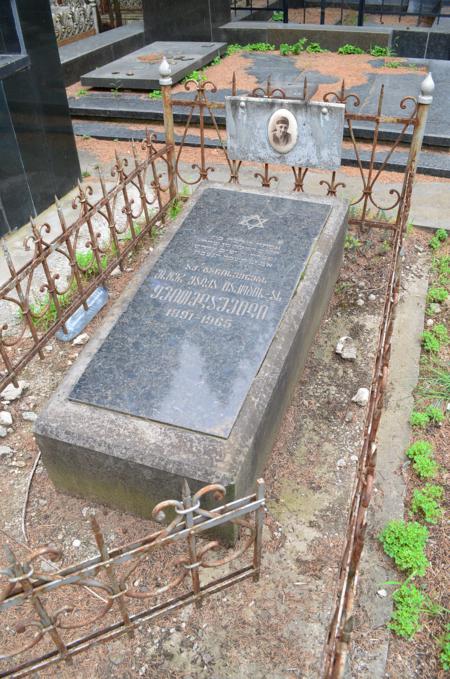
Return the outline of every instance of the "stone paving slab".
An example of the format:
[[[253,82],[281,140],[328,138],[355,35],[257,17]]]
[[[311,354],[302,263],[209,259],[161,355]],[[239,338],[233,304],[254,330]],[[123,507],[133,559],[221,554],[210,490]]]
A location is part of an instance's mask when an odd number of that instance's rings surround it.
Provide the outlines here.
[[[329,83],[331,92],[339,87],[340,81],[336,76],[324,74],[314,70],[303,70],[296,67],[293,61],[287,57],[281,59],[276,55],[248,53],[244,55],[249,64],[246,70],[263,85],[270,74],[274,87],[282,86],[288,98],[302,97],[304,76],[308,81],[308,97],[312,96],[320,84]],[[118,94],[93,92],[84,97],[69,99],[70,113],[75,117],[91,117],[154,121],[162,121],[162,101],[153,100],[131,93]],[[380,87],[384,82],[385,88],[383,112],[387,115],[407,113],[408,107],[404,112],[398,107],[405,96],[418,96],[424,75],[422,71],[398,74],[393,70],[392,74],[367,74],[367,82],[351,89],[361,98],[361,105],[356,111],[363,113],[375,113]],[[407,61],[413,65],[426,65],[432,72],[436,85],[433,104],[430,108],[424,141],[427,145],[450,148],[450,125],[448,121],[448,111],[450,107],[450,61],[412,59]],[[397,138],[399,127],[383,123],[380,132],[380,141],[391,141]],[[362,121],[353,127],[359,138],[372,138],[372,131],[369,124]],[[223,88],[214,93],[208,93],[210,101],[223,102],[231,93],[230,88]],[[174,107],[174,118],[177,123],[186,122],[189,113],[188,109]],[[219,125],[225,125],[225,111],[217,110],[214,115]],[[178,99],[191,99],[193,94],[181,92],[176,95]],[[200,122],[198,113],[193,112],[192,123]],[[411,140],[411,132],[407,130],[404,136],[405,141]],[[374,60],[373,65],[382,65],[384,60]],[[205,123],[211,123],[210,117],[206,114]],[[242,89],[239,94],[245,93]]]
[[[135,141],[143,140],[145,136],[145,129],[137,130],[124,125],[95,121],[74,121],[73,125],[75,135],[83,137],[90,137],[102,140]],[[450,155],[443,152],[436,152],[423,148],[420,154],[417,169],[419,174],[445,178],[450,178]],[[386,165],[386,170],[396,172],[403,172],[406,166],[409,152],[395,150]],[[356,167],[357,163],[353,149],[342,148],[341,164],[345,166]],[[185,145],[194,148],[199,148],[201,144],[198,134],[188,134],[184,140]],[[217,149],[222,147],[218,138],[205,138],[205,148]],[[363,167],[369,167],[370,151],[361,150],[360,155]],[[375,166],[378,170],[386,155],[386,151],[376,153],[375,160]],[[164,143],[165,139],[164,133],[156,132],[156,143]],[[175,134],[175,144],[181,143],[182,137]]]
[[[209,63],[217,56],[225,51],[226,44],[217,42],[175,42],[159,41],[148,45],[104,66],[98,68],[86,74],[81,77],[81,84],[88,87],[107,88],[115,88],[139,90],[147,90],[159,89],[159,67],[163,54],[167,58],[171,66],[173,83],[176,83],[193,71],[200,68]]]

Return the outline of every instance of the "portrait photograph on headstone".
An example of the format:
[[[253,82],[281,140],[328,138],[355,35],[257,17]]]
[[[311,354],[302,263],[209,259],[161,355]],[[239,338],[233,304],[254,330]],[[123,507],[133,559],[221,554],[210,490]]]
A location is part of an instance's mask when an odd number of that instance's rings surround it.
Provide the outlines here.
[[[287,109],[281,108],[270,117],[268,128],[268,136],[271,145],[276,152],[284,154],[290,152],[297,142],[298,136],[298,127],[297,122],[293,114]]]

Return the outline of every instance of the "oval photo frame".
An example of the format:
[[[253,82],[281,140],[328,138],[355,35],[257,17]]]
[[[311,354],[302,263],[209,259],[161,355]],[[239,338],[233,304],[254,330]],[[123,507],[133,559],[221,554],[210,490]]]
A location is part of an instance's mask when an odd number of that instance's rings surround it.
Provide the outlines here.
[[[267,132],[270,145],[278,154],[285,154],[292,150],[298,139],[298,125],[295,116],[287,109],[280,108],[272,114],[269,120]]]

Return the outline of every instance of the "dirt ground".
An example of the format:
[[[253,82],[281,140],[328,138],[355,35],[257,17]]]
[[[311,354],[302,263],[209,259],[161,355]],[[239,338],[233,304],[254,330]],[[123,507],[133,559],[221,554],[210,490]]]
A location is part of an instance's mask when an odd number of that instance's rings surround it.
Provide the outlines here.
[[[123,639],[90,650],[76,658],[73,669],[61,665],[40,671],[38,677],[116,677],[183,678],[193,677],[217,679],[319,677],[326,631],[333,611],[336,579],[346,526],[346,518],[361,439],[364,410],[350,401],[360,386],[368,386],[383,302],[383,292],[390,249],[388,233],[379,232],[360,236],[360,245],[348,250],[334,296],[315,341],[304,375],[298,386],[265,471],[268,511],[265,524],[263,577],[259,583],[248,582],[208,599],[201,610],[189,608],[143,627],[133,642]],[[40,463],[37,467],[25,512],[25,498],[37,448],[32,433],[32,422],[23,420],[23,412],[38,412],[77,356],[81,348],[51,340],[43,362],[36,359],[22,375],[30,385],[22,398],[5,406],[13,418],[12,430],[1,443],[11,448],[11,454],[2,456],[0,481],[1,543],[8,543],[19,556],[27,553],[21,518],[31,547],[51,542],[63,548],[65,565],[93,556],[96,551],[88,520],[90,512],[96,512],[110,546],[126,543],[157,528],[149,522],[56,493]],[[358,347],[358,359],[354,363],[344,362],[333,352],[337,341],[343,335],[352,335]],[[133,273],[129,272],[110,280],[111,300],[116,299]],[[86,597],[74,617],[94,611],[99,602]],[[151,244],[147,244],[128,264],[136,271]],[[170,553],[153,564],[159,582]],[[87,328],[90,336],[101,322],[104,312]],[[5,627],[9,645],[16,639],[10,624]],[[52,568],[44,562],[43,571]]]

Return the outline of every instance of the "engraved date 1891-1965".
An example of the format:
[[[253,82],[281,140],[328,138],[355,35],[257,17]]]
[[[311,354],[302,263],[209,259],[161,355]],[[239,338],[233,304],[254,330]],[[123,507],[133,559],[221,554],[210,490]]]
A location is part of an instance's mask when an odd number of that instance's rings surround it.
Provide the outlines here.
[[[232,324],[231,318],[225,318],[220,316],[206,315],[202,315],[199,319],[200,324],[207,325],[212,325],[216,327],[226,328],[230,328]],[[197,320],[197,316],[194,312],[186,310],[171,307],[166,311],[166,315],[171,317],[189,321]]]

